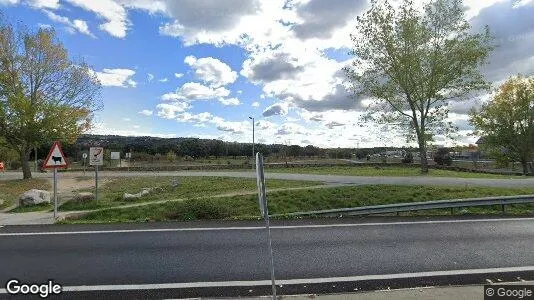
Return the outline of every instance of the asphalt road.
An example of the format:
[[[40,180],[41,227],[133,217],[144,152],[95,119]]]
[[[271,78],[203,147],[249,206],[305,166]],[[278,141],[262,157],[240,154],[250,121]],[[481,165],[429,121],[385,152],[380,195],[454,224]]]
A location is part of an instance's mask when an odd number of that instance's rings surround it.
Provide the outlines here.
[[[66,286],[86,286],[179,283],[194,283],[248,281],[264,281],[269,279],[265,229],[260,227],[261,223],[221,223],[191,226],[186,223],[174,223],[65,226],[32,226],[0,228],[0,283],[4,284],[11,278],[17,278],[26,282],[46,282],[49,278]],[[528,273],[534,277],[534,218],[518,219],[491,219],[378,223],[334,223],[322,220],[299,222],[286,221],[283,225],[275,225],[272,230],[276,278],[280,280],[354,277],[372,275],[498,268],[532,267]],[[234,288],[232,296],[242,295]]]
[[[503,187],[534,187],[534,178],[487,179],[483,178],[463,178],[441,177],[414,176],[402,177],[378,176],[352,176],[330,175],[302,174],[280,173],[273,173],[266,170],[265,179],[271,179],[294,180],[317,181],[335,184],[381,184],[404,185],[427,185],[458,186],[480,186]],[[236,171],[180,171],[158,172],[119,172],[99,171],[99,178],[110,177],[131,177],[154,176],[216,176],[242,178],[256,178],[256,174],[251,170],[250,172]],[[23,177],[20,172],[7,172],[0,175],[0,180],[19,179]],[[60,177],[78,177],[84,174],[81,172],[65,172],[59,174]],[[32,173],[35,178],[52,178],[52,173]],[[87,172],[86,175],[89,179],[95,175],[91,172]]]

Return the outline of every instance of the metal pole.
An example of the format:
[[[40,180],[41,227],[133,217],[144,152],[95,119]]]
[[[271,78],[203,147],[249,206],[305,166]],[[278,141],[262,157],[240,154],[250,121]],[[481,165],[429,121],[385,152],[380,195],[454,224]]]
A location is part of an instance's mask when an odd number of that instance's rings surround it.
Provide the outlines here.
[[[262,212],[264,217],[268,238],[268,242],[269,260],[272,285],[272,299],[275,300],[276,298],[276,289],[274,267],[274,260],[273,255],[271,234],[269,218],[268,207],[266,196],[264,177],[263,164],[263,157],[259,152],[256,157],[257,177],[258,183],[259,193],[261,197],[261,202]]]
[[[95,165],[95,202],[98,202],[98,165]]]
[[[57,168],[54,168],[54,202],[54,219],[58,218],[57,217]]]
[[[252,149],[253,154],[252,156],[254,160],[255,154],[255,126],[254,122],[255,124],[254,118],[252,118],[253,124],[253,142]]]
[[[268,237],[268,244],[270,260],[270,269],[272,285],[272,299],[275,300],[276,298],[276,286],[275,282],[274,263],[273,252],[272,248],[271,233],[269,221],[268,209],[266,200],[265,202],[264,200],[264,216]]]
[[[37,149],[38,148],[34,147],[34,152],[35,158],[34,156],[35,166],[35,172],[39,171],[38,170],[37,159]]]

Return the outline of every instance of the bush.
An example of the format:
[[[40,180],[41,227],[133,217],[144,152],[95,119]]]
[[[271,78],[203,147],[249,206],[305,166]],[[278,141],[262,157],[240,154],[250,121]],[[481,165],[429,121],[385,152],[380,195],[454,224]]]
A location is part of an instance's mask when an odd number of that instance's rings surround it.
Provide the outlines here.
[[[403,157],[402,162],[402,163],[409,164],[413,163],[414,160],[413,155],[411,152],[407,152],[405,156]]]
[[[22,166],[22,165],[21,161],[11,161],[9,165],[9,169],[12,170],[17,170],[21,168]]]
[[[435,161],[437,165],[444,165],[451,166],[452,164],[452,158],[450,155],[450,149],[448,148],[441,148],[439,149],[438,149],[434,157],[434,161]]]
[[[182,221],[189,220],[201,220],[222,219],[229,218],[232,214],[228,206],[216,201],[209,199],[190,199],[192,200],[187,200],[181,203],[177,203],[173,211],[169,213],[167,213],[166,218],[173,220],[178,220]]]

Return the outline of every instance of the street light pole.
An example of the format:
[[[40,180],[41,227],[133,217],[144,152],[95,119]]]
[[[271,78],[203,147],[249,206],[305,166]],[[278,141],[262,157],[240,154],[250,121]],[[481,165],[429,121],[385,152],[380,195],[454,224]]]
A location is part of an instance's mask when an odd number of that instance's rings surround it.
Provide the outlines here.
[[[254,117],[250,117],[248,118],[252,120],[253,128],[253,137],[252,152],[252,156],[254,160],[255,154],[255,121]]]

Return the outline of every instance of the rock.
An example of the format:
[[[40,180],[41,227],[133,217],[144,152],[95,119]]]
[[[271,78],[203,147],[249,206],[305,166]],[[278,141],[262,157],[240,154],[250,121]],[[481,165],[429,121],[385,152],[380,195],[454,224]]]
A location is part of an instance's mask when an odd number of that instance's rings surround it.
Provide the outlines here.
[[[178,180],[174,179],[176,180],[171,180],[170,184],[173,189],[178,187],[179,185],[179,184]]]
[[[95,196],[94,193],[90,192],[80,192],[75,195],[74,200],[76,202],[87,202],[95,200]]]
[[[51,203],[51,197],[49,192],[48,191],[33,189],[26,192],[22,195],[19,198],[19,205],[22,206],[30,206],[39,204],[44,203]]]
[[[4,203],[4,200],[2,199],[0,199],[0,205],[1,207]]]
[[[139,199],[149,194],[154,189],[150,188],[143,188],[142,191],[136,194],[134,194],[124,193],[123,199],[126,200],[130,200]]]

